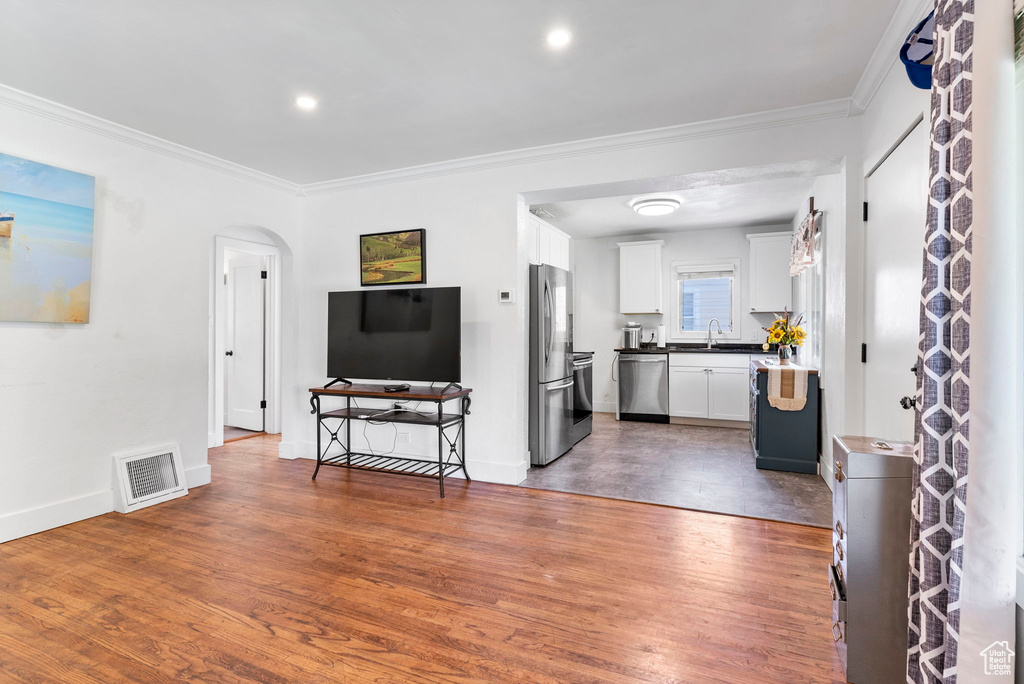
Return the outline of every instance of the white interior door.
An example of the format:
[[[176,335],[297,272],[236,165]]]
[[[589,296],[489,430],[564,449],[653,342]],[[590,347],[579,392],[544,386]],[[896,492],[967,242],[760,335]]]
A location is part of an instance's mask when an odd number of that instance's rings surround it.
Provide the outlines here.
[[[227,262],[227,319],[225,341],[225,425],[258,431],[264,430],[264,410],[261,405],[264,399],[265,289],[266,280],[262,276],[265,266],[265,256],[231,255]]]
[[[864,400],[865,435],[890,440],[912,441],[914,433],[914,411],[900,407],[902,397],[915,397],[916,378],[911,369],[917,362],[923,250],[927,204],[928,128],[923,121],[907,136],[867,180],[868,219],[865,230],[865,335],[866,351]]]

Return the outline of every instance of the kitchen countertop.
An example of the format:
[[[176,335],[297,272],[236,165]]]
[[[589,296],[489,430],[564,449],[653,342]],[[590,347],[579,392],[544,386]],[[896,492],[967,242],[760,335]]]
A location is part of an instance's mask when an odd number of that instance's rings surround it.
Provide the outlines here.
[[[783,368],[787,367],[774,363],[769,365],[759,360],[752,360],[751,365],[758,372],[767,372],[771,368],[778,367]],[[809,374],[814,375],[818,375],[819,371],[815,369],[805,368]],[[795,367],[800,368],[804,368],[796,364],[794,364]]]
[[[695,353],[734,354],[768,354],[775,353],[775,348],[766,353],[760,344],[725,343],[708,349],[705,344],[681,344],[669,345],[663,348],[647,347],[637,350],[633,349],[615,348],[615,352],[635,354]]]

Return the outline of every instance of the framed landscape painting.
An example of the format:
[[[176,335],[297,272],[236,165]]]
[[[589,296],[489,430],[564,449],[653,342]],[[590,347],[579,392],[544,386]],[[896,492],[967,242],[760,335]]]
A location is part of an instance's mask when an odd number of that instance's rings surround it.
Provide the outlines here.
[[[361,286],[371,286],[405,284],[426,284],[425,229],[412,230],[360,235]]]
[[[95,179],[91,176],[0,153],[0,321],[60,323],[85,323],[89,322],[94,214]]]

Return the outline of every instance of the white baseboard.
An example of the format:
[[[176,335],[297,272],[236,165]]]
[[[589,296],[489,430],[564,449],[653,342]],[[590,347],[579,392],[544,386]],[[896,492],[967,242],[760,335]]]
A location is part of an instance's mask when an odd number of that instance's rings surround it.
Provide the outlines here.
[[[279,443],[279,458],[291,460],[298,458],[316,459],[316,448],[314,443],[306,442],[285,442],[283,441]]]
[[[467,466],[471,478],[476,481],[502,484],[517,485],[526,479],[526,474],[529,467],[529,459],[528,455],[517,463],[498,463],[468,460]],[[453,476],[461,478],[461,473]]]
[[[17,512],[0,517],[0,543],[59,527],[113,511],[113,490],[107,490],[32,509]]]
[[[194,467],[185,470],[184,474],[185,476],[186,486],[190,489],[206,485],[211,482],[211,467],[208,463],[203,465]]]
[[[616,402],[593,402],[593,411],[601,413],[609,413],[613,414],[616,413]]]
[[[819,456],[819,471],[820,475],[830,490],[833,490],[834,474],[832,464],[826,459],[824,455]]]

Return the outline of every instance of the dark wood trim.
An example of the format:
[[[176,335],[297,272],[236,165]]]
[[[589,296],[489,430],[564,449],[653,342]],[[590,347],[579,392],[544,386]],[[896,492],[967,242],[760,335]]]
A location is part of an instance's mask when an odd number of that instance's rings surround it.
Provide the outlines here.
[[[434,388],[427,386],[412,386],[410,390],[399,392],[384,392],[384,385],[376,384],[355,384],[346,386],[326,388],[322,387],[309,388],[309,393],[316,395],[327,395],[387,399],[397,401],[409,400],[414,401],[447,401],[468,395],[472,392],[472,388],[450,389],[442,394],[440,387]]]

